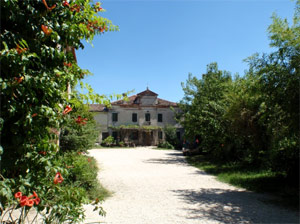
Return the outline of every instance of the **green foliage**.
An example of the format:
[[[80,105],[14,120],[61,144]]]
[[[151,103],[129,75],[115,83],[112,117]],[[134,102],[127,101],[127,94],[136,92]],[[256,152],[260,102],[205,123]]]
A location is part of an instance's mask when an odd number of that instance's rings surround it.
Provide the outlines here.
[[[228,72],[218,70],[217,63],[213,63],[207,66],[207,73],[202,76],[202,79],[198,79],[190,74],[188,79],[186,85],[182,84],[185,95],[184,99],[182,101],[180,106],[183,112],[183,118],[181,122],[185,129],[186,135],[190,142],[194,142],[194,138],[196,137],[201,140],[201,146],[204,152],[213,153],[216,157],[221,157],[220,146],[222,143],[223,145],[226,138],[226,132],[225,128],[228,124],[222,118],[225,113],[224,107],[226,106],[225,95],[229,90],[232,81]]]
[[[259,169],[256,167],[246,167],[239,163],[234,162],[230,162],[226,163],[217,161],[212,157],[200,155],[190,157],[186,157],[189,164],[198,168],[210,174],[216,175],[218,180],[239,187],[252,191],[263,193],[271,193],[275,195],[280,199],[279,204],[283,205],[299,210],[299,192],[297,186],[291,186],[286,180],[284,176],[272,171],[264,169]]]
[[[163,130],[165,134],[165,140],[167,140],[163,143],[161,143],[165,146],[168,146],[165,148],[169,148],[170,147],[169,145],[173,146],[172,147],[172,148],[176,148],[179,143],[179,139],[178,141],[176,133],[176,128],[174,126],[170,125],[166,125]]]
[[[98,200],[103,200],[109,195],[108,191],[104,189],[98,181],[97,176],[99,170],[97,166],[96,161],[93,157],[91,157],[84,155],[80,152],[67,152],[69,153],[64,153],[58,156],[55,162],[59,165],[67,168],[67,174],[65,177],[65,184],[72,187],[77,188],[82,188],[87,195],[89,200],[96,200],[98,197]]]
[[[60,137],[60,149],[64,151],[77,151],[86,152],[87,150],[92,148],[95,144],[100,132],[97,128],[96,123],[91,112],[89,112],[86,105],[81,105],[79,108],[75,108],[72,114],[66,122],[61,132]]]
[[[300,1],[297,1],[293,23],[290,27],[288,22],[273,15],[273,22],[269,27],[270,46],[276,49],[273,53],[260,55],[256,54],[245,60],[249,63],[249,68],[244,77],[231,78],[230,73],[218,70],[216,62],[208,65],[207,72],[199,79],[189,74],[186,84],[182,84],[185,95],[180,105],[183,114],[179,120],[184,127],[186,136],[191,142],[196,138],[200,139],[200,151],[207,153],[216,159],[225,162],[235,162],[250,167],[255,167],[276,172],[279,175],[283,175],[297,185],[299,178],[299,147],[300,143],[299,132],[299,115],[300,52]]]
[[[0,204],[1,210],[21,208],[19,202],[12,196],[20,190],[24,195],[28,195],[35,191],[41,199],[40,203],[34,206],[38,212],[46,210],[46,215],[43,220],[47,223],[61,223],[71,220],[75,223],[83,219],[83,204],[86,200],[86,194],[82,190],[62,184],[53,184],[53,179],[58,171],[65,177],[68,172],[66,168],[54,163],[59,148],[56,142],[59,130],[65,125],[67,130],[74,116],[69,108],[76,108],[76,98],[83,95],[73,92],[68,94],[69,87],[73,88],[89,72],[80,68],[76,63],[75,49],[83,48],[82,39],[91,42],[95,34],[102,34],[106,31],[118,30],[109,20],[98,15],[103,11],[98,5],[89,0],[75,0],[68,4],[61,0],[42,0],[38,1],[24,0],[6,0],[1,2],[1,50],[0,54],[1,66],[0,90],[1,114],[0,122],[1,132],[1,148],[4,152],[1,156],[1,179]],[[104,97],[94,94],[90,88],[88,96],[99,103]],[[31,208],[26,206],[21,209],[27,212]],[[25,220],[21,216],[17,222],[21,223]],[[85,144],[90,144],[86,141],[81,147]],[[13,222],[17,220],[9,220]]]
[[[167,141],[163,141],[165,142],[159,143],[157,147],[159,148],[166,149],[174,149],[174,146]]]
[[[120,147],[124,147],[125,145],[126,144],[122,141],[118,142],[118,144]]]
[[[111,147],[115,145],[115,143],[116,143],[114,138],[112,137],[114,136],[109,136],[103,140],[102,143],[103,146]]]
[[[158,126],[147,126],[131,125],[122,125],[118,126],[110,126],[108,127],[114,130],[130,129],[136,129],[151,130],[161,130],[162,128]]]

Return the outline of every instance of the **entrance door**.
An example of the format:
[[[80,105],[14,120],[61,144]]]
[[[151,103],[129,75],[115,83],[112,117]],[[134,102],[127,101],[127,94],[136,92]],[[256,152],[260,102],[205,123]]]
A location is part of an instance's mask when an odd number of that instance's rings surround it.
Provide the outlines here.
[[[153,132],[143,132],[143,145],[150,146],[152,141],[151,134]]]

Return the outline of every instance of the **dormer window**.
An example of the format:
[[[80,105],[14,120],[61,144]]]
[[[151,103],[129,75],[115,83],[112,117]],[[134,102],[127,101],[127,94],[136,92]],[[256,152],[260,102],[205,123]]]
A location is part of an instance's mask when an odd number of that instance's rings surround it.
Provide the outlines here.
[[[139,99],[140,98],[136,97],[133,102],[135,104],[139,104]]]

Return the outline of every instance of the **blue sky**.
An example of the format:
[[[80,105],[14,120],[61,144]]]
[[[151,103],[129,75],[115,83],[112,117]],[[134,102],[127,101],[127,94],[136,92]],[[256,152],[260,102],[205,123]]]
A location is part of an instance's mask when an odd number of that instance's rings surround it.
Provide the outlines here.
[[[148,85],[151,90],[159,94],[160,98],[176,102],[180,101],[184,97],[180,82],[186,82],[189,72],[200,78],[202,74],[206,72],[206,65],[212,62],[217,62],[220,69],[243,75],[248,65],[242,60],[255,53],[270,52],[267,28],[272,22],[271,18],[273,11],[282,18],[286,18],[291,22],[296,2],[287,0],[186,0],[104,0],[101,5],[107,11],[99,14],[109,19],[115,24],[119,26],[120,32],[108,32],[95,38],[93,42],[94,47],[84,41],[85,49],[76,51],[78,63],[81,68],[87,69],[94,74],[83,80],[92,86],[96,93],[109,95],[115,93],[120,94],[127,91],[134,90],[134,94],[145,90]]]

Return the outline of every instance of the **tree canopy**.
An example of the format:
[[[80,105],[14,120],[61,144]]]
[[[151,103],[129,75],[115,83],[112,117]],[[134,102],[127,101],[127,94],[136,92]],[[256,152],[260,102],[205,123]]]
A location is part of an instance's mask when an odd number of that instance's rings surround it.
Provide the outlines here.
[[[191,140],[197,137],[201,139],[201,150],[225,161],[233,161],[267,168],[285,175],[291,179],[298,180],[299,170],[299,98],[300,76],[300,1],[297,1],[292,25],[288,24],[287,20],[279,18],[275,13],[272,17],[273,21],[268,30],[271,48],[275,49],[273,53],[260,55],[255,54],[245,60],[249,65],[249,69],[243,77],[232,77],[229,72],[219,70],[216,63],[212,63],[207,66],[207,72],[198,78],[190,74],[186,83],[182,84],[185,95],[181,102],[182,114],[181,122],[185,129],[187,138]]]

